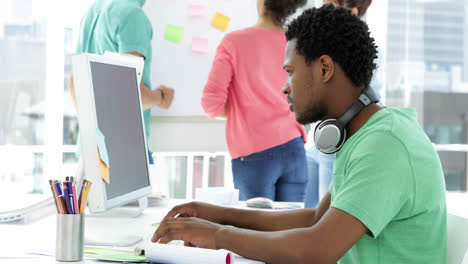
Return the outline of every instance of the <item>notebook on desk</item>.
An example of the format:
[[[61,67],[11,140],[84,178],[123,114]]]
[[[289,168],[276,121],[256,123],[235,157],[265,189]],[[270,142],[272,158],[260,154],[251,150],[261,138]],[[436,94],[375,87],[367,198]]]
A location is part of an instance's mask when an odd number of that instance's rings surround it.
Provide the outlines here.
[[[173,264],[189,264],[196,262],[196,263],[213,264],[237,264],[241,263],[258,264],[265,263],[262,262],[246,259],[231,252],[226,250],[216,250],[182,246],[183,243],[171,243],[170,244],[148,243],[145,248],[145,256],[148,261],[152,262]]]
[[[197,248],[183,246],[183,241],[171,241],[168,245],[148,243],[145,250],[138,248],[133,252],[126,250],[122,250],[114,248],[99,248],[89,247],[85,248],[85,256],[88,258],[104,261],[142,263],[153,262],[170,264],[175,263],[180,264],[189,263],[218,264],[262,264],[262,262],[246,259],[229,251],[223,250],[212,250]]]

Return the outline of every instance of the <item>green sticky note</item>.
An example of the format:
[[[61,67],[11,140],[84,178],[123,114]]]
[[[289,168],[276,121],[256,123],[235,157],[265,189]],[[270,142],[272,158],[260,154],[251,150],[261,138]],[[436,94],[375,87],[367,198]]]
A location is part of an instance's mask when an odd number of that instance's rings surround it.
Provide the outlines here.
[[[181,27],[176,26],[168,24],[166,30],[165,35],[165,39],[176,43],[180,43],[182,38],[183,32],[183,28]]]

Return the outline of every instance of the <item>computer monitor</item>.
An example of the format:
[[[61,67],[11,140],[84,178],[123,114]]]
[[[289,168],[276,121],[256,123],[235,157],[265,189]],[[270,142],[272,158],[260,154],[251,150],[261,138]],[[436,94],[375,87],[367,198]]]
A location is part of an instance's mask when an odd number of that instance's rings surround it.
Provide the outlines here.
[[[148,155],[139,85],[143,71],[144,59],[134,56],[118,56],[106,54],[102,56],[84,53],[72,55],[72,68],[79,125],[84,177],[92,182],[92,187],[88,199],[88,207],[91,213],[102,212],[134,201],[151,194],[151,186],[148,165]],[[100,158],[98,151],[98,129],[103,133],[109,161],[109,174],[110,184],[101,179]]]

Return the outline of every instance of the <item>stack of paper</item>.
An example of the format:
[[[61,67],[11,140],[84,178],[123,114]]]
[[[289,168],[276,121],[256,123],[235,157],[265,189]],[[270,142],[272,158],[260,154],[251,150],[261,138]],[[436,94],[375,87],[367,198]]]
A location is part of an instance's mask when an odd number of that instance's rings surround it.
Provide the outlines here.
[[[173,264],[193,264],[195,259],[197,263],[212,264],[230,264],[234,262],[233,254],[228,251],[224,250],[214,250],[191,247],[178,246],[174,245],[161,244],[157,243],[149,243],[145,248],[145,255],[148,261],[153,262]]]

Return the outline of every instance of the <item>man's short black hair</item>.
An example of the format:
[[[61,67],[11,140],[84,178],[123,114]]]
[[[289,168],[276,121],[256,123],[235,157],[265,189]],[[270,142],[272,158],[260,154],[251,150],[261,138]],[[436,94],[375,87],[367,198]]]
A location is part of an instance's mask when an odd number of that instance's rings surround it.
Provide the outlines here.
[[[283,25],[287,18],[291,15],[299,8],[303,6],[307,3],[307,0],[265,0],[264,3],[265,8],[265,12],[266,12],[271,15],[276,19],[279,24]]]
[[[371,81],[373,72],[376,67],[374,60],[377,58],[377,47],[374,42],[374,40],[370,35],[369,29],[366,23],[360,20],[358,16],[352,14],[350,10],[340,7],[335,7],[332,5],[325,5],[319,8],[308,9],[296,19],[291,22],[286,33],[286,37],[288,41],[297,39],[296,48],[297,53],[305,57],[306,62],[310,64],[313,61],[323,55],[327,55],[331,57],[335,63],[339,64],[347,76],[355,86],[367,88]]]

